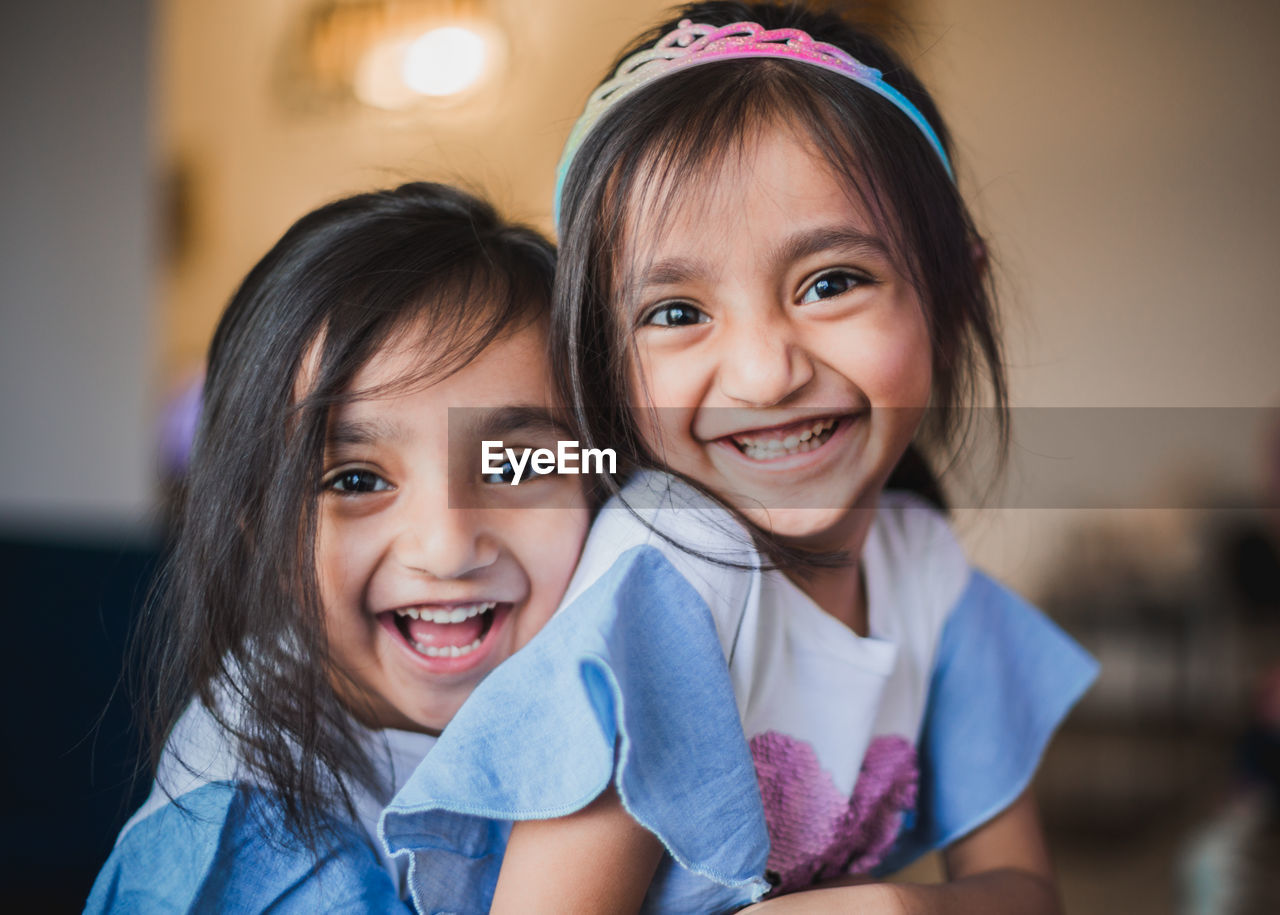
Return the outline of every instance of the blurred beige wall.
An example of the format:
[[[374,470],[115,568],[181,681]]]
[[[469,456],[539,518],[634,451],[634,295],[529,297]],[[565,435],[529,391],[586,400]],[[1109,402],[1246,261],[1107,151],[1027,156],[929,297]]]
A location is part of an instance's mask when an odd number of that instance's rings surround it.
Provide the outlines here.
[[[165,367],[172,374],[200,360],[216,319],[240,278],[294,219],[317,205],[342,194],[418,178],[462,183],[486,193],[507,212],[549,230],[554,172],[562,144],[583,100],[623,42],[654,19],[664,3],[582,0],[530,3],[519,0],[493,0],[487,5],[512,37],[503,82],[464,106],[402,114],[350,107],[326,115],[286,110],[274,89],[276,58],[308,7],[306,0],[163,0],[160,22],[160,134],[165,158],[182,162],[191,176],[190,193],[197,219],[189,257],[170,272],[164,321]]]
[[[1280,205],[1276,150],[1280,142],[1280,60],[1273,47],[1280,30],[1280,4],[1256,0],[1214,3],[1203,0],[1035,0],[929,0],[920,4],[921,68],[958,136],[965,192],[994,240],[1009,317],[1014,401],[1025,404],[1198,405],[1276,405],[1280,398],[1280,307],[1280,259],[1274,254]]]
[[[1280,272],[1272,247],[1280,206],[1274,151],[1280,139],[1280,63],[1269,43],[1280,30],[1280,6],[1263,2],[1048,0],[915,0],[908,6],[919,33],[915,61],[957,134],[962,183],[994,245],[1007,310],[1015,402],[1027,404],[1203,405],[1276,403],[1280,377],[1271,351],[1280,339],[1280,310],[1272,306]],[[505,85],[464,108],[408,115],[354,109],[322,115],[286,111],[271,90],[277,53],[307,7],[305,0],[164,0],[160,15],[159,118],[162,154],[189,164],[200,218],[192,257],[173,278],[165,336],[168,362],[198,358],[217,312],[239,277],[296,215],[335,195],[403,179],[425,177],[470,181],[518,215],[547,226],[553,171],[562,140],[585,95],[621,42],[664,9],[663,2],[490,2],[514,39]]]
[[[1262,2],[1050,0],[915,0],[906,6],[919,34],[910,53],[956,132],[961,183],[993,245],[1006,319],[1014,403],[1027,405],[1208,406],[1280,403],[1280,373],[1273,351],[1280,342],[1280,259],[1272,251],[1280,213],[1280,181],[1276,173],[1280,62],[1269,46],[1280,30],[1280,5]],[[513,38],[504,85],[461,109],[402,115],[353,108],[326,116],[287,110],[272,89],[277,55],[307,6],[302,0],[163,0],[160,12],[158,81],[161,160],[185,166],[194,221],[190,249],[167,273],[163,303],[163,372],[169,379],[198,363],[217,315],[240,277],[294,218],[335,195],[413,178],[461,181],[488,193],[507,211],[548,228],[554,162],[579,105],[621,42],[657,17],[664,3],[494,0],[489,5]],[[1058,545],[1052,532],[1074,522],[1072,512],[962,512],[962,526],[986,563],[1025,586]],[[1256,462],[1256,440],[1207,442],[1199,453],[1194,430],[1174,464],[1249,487]],[[1157,488],[1182,471],[1158,466],[1145,476],[1145,458],[1126,455],[1128,469],[1113,485]],[[1078,485],[1101,485],[1091,469]]]
[[[1271,47],[1280,29],[1280,5],[1266,2],[1050,0],[920,0],[918,66],[957,135],[962,186],[989,237],[997,260],[1014,403],[1035,406],[1280,406],[1280,260],[1274,252],[1280,218],[1280,181],[1275,150],[1280,142],[1280,60]],[[1259,426],[1226,416],[1232,435],[1216,435],[1214,428],[1169,430],[1177,448],[1126,436],[1112,466],[1056,464],[1084,496],[1109,486],[1149,505],[1174,504],[1181,488],[1206,485],[1244,497],[1259,490],[1267,417],[1258,412]],[[1154,509],[1107,517],[1085,510],[983,510],[960,512],[959,525],[979,559],[1019,586],[1035,593],[1074,528],[1100,521],[1122,525],[1131,538],[1154,538],[1153,551],[1186,543],[1195,513]],[[1009,484],[1034,460],[1015,428]],[[1207,413],[1187,411],[1187,422],[1199,425]],[[1170,566],[1181,560],[1167,549]]]

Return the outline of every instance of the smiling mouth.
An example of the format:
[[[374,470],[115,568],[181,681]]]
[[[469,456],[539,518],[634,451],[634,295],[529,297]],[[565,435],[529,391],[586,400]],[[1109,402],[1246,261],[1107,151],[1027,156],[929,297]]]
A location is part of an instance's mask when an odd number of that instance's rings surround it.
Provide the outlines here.
[[[766,461],[809,452],[819,448],[828,441],[847,418],[843,417],[826,417],[818,419],[805,420],[787,425],[726,436],[741,454],[754,461]]]
[[[491,629],[497,614],[510,608],[510,604],[491,602],[481,602],[473,604],[444,606],[428,605],[400,608],[392,611],[396,629],[410,647],[422,655],[433,658],[460,658],[469,655],[480,648]]]

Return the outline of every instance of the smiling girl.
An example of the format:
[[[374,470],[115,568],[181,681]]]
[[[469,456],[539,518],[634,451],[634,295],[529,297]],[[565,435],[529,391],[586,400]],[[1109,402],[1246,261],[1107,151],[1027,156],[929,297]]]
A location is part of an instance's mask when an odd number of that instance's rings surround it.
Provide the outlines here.
[[[149,680],[156,787],[124,829],[92,892],[88,911],[394,911],[409,906],[405,859],[393,860],[377,841],[377,817],[477,684],[543,627],[562,597],[587,529],[590,509],[578,478],[547,475],[512,487],[507,473],[481,474],[478,454],[483,438],[549,448],[561,437],[546,359],[546,316],[554,266],[554,249],[534,232],[502,222],[485,203],[442,185],[414,184],[335,202],[300,219],[253,270],[229,304],[213,339],[200,426],[163,593],[148,624],[151,640],[143,660]]]
[[[942,462],[964,444],[968,410],[989,397],[1001,433],[1007,417],[997,319],[988,291],[984,247],[955,184],[947,132],[929,95],[908,68],[876,38],[833,16],[791,5],[709,2],[689,5],[624,50],[571,133],[561,164],[556,203],[562,242],[551,343],[583,445],[616,448],[645,471],[626,482],[595,523],[569,594],[583,593],[634,549],[657,551],[695,591],[712,615],[756,775],[768,842],[766,873],[776,896],[760,908],[797,911],[1047,913],[1057,911],[1056,887],[1030,784],[1051,734],[1096,674],[1094,661],[1035,609],[970,565],[948,525],[926,457]],[[763,881],[693,886],[675,866],[686,859],[659,828],[668,853],[644,904],[657,911],[726,911],[757,898]],[[877,881],[935,848],[942,852],[948,880],[934,887]],[[711,782],[702,794],[677,783],[670,804],[720,838]],[[468,708],[483,722],[486,708],[510,704],[497,681],[480,687]],[[477,815],[469,798],[435,800],[440,821]],[[668,729],[703,713],[673,699],[661,712]],[[741,821],[731,841],[749,850],[759,838]],[[410,789],[431,788],[431,759]],[[735,539],[721,506],[745,523]],[[625,772],[615,782],[627,802]],[[653,672],[664,685],[680,676]]]
[[[1093,662],[1038,613],[969,564],[936,504],[885,488],[913,445],[941,462],[963,442],[966,411],[988,396],[1003,430],[1006,396],[996,317],[988,292],[983,246],[954,181],[946,130],[930,97],[907,67],[877,40],[836,17],[773,4],[691,4],[622,53],[615,75],[594,94],[565,152],[558,205],[563,246],[554,343],[574,362],[572,402],[592,441],[604,436],[637,442],[641,462],[670,468],[737,509],[794,565],[760,576],[757,595],[732,620],[738,639],[728,658],[760,782],[772,842],[769,865],[779,890],[799,890],[833,877],[886,874],[933,847],[943,851],[949,882],[937,887],[848,886],[794,899],[805,911],[859,905],[875,910],[1050,912],[1057,908],[1052,872],[1029,785],[1050,733],[1095,675]],[[591,405],[602,386],[624,409],[615,423]],[[698,539],[667,521],[672,539],[694,545]]]

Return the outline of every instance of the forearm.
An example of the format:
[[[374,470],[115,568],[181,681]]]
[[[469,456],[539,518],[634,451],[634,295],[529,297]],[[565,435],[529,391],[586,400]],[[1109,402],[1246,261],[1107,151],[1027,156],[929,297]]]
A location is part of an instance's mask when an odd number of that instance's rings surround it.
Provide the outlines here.
[[[968,915],[1059,915],[1061,910],[1052,869],[1032,795],[1028,790],[997,817],[947,848],[943,856],[949,880],[935,884],[906,884],[878,883],[858,885],[829,884],[761,903],[762,915],[783,915],[788,912],[847,912],[855,909],[860,915],[879,913],[898,915]]]
[[[1061,915],[1055,886],[1043,876],[1014,869],[990,871],[938,884],[906,884],[876,883],[853,886],[825,886],[772,899],[745,910],[762,915],[786,915],[790,913],[845,913],[856,910],[861,915],[964,915],[971,913],[991,915]]]
[[[948,915],[967,915],[971,913],[989,913],[995,915],[1060,915],[1061,909],[1055,884],[1045,876],[1007,867],[933,885],[903,884],[895,886],[902,900],[904,913],[936,913]]]
[[[584,809],[570,816],[551,820],[522,822],[514,824],[491,907],[492,913],[546,913],[584,915],[638,911],[663,851],[658,839],[631,819],[612,787]]]

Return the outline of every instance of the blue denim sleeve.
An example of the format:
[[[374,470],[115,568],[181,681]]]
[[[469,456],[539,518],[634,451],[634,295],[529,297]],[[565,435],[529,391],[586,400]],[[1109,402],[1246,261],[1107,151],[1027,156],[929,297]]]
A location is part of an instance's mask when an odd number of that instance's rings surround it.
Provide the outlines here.
[[[1098,663],[1042,613],[988,577],[975,571],[943,630],[933,671],[920,741],[920,791],[915,819],[876,872],[890,874],[924,853],[951,844],[1003,811],[1029,786],[1052,734],[1097,676]]]
[[[170,803],[130,829],[119,842],[95,882],[86,906],[86,913],[255,912],[305,913],[324,912],[375,913],[410,912],[367,840],[353,827],[341,827],[317,854],[294,843],[282,847],[263,831],[263,822],[280,822],[278,805],[267,793],[229,783],[211,783],[181,796],[179,805]]]
[[[383,815],[380,830],[389,854],[411,854],[410,886],[422,911],[487,912],[512,820],[557,818],[583,808],[613,782],[630,813],[664,843],[667,853],[645,901],[646,910],[702,913],[730,910],[759,898],[769,887],[763,878],[769,841],[753,765],[745,742],[724,657],[707,604],[658,550],[644,545],[625,552],[607,572],[478,687]]]

